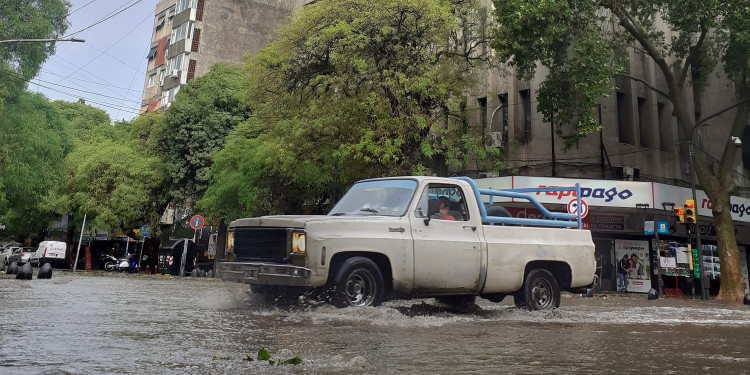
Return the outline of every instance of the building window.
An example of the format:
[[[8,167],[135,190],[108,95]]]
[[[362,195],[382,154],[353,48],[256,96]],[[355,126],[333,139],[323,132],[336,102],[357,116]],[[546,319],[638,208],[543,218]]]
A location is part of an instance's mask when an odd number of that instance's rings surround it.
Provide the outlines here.
[[[522,111],[521,116],[521,121],[516,121],[515,138],[520,142],[525,143],[530,141],[532,133],[531,110],[531,95],[529,89],[519,90],[519,96],[520,98]]]
[[[640,143],[642,147],[654,147],[655,139],[651,134],[652,130],[652,127],[650,123],[650,112],[645,98],[637,97],[638,118],[640,134]]]
[[[169,59],[167,68],[168,68],[170,72],[174,71],[175,70],[184,70],[183,65],[184,55],[186,54],[180,54],[170,59]]]
[[[508,130],[508,93],[497,95],[500,103],[502,116],[501,117],[501,122],[498,131],[502,131],[503,133],[507,134]]]
[[[163,87],[164,81],[166,71],[167,70],[162,68],[159,73],[159,85]]]
[[[150,88],[154,86],[155,85],[156,77],[156,73],[149,75],[148,80],[148,88]]]
[[[486,130],[488,125],[487,122],[487,97],[477,98],[478,105],[479,117],[479,123],[483,132]]]
[[[191,37],[193,26],[193,22],[186,22],[172,29],[171,40],[170,44],[174,44],[180,41]]]
[[[617,114],[618,134],[620,143],[634,144],[633,124],[630,120],[631,114],[629,103],[630,102],[625,93],[617,92],[616,94]]]
[[[176,13],[180,13],[185,10],[190,8],[195,9],[197,8],[197,0],[178,0],[177,3],[177,8]]]
[[[667,151],[672,145],[671,128],[672,120],[671,122],[672,117],[670,113],[666,110],[666,104],[662,103],[657,103],[657,113],[659,125],[659,132],[660,146],[661,150]]]

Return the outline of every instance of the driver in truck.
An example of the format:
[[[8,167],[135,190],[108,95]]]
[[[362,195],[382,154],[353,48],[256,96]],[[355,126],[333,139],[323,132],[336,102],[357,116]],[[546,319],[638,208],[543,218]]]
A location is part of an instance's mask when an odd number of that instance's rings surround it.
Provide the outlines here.
[[[455,218],[449,214],[450,204],[448,198],[441,196],[439,199],[439,215],[438,219],[442,220],[455,221]]]

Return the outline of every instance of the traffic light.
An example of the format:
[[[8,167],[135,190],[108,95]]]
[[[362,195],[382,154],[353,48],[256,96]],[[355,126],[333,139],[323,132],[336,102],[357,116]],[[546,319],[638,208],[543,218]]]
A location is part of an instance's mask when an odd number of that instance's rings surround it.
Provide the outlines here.
[[[674,215],[675,213],[677,223],[685,223],[685,209],[681,207],[675,207],[674,210]]]
[[[686,223],[690,224],[694,224],[697,222],[696,217],[696,211],[695,204],[694,200],[686,200],[684,206],[685,210],[684,211],[684,218]]]

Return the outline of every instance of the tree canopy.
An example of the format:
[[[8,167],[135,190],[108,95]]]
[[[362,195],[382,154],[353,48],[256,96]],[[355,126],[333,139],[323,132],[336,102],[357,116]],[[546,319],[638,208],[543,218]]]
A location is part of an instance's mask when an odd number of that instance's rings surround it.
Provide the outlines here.
[[[170,177],[171,193],[178,203],[185,203],[189,208],[201,196],[208,186],[209,181],[207,175],[212,163],[212,154],[222,148],[227,134],[239,123],[248,118],[249,112],[244,95],[244,76],[241,68],[222,64],[215,64],[207,74],[193,80],[180,91],[166,113],[165,119],[166,155],[166,170]]]
[[[68,24],[67,17],[70,4],[67,0],[16,0],[0,2],[0,41],[24,39],[47,39],[59,37],[67,30]],[[18,95],[25,86],[25,82],[37,74],[43,62],[54,53],[55,43],[0,43],[0,113],[5,99],[13,95]]]
[[[477,3],[424,0],[395,1],[327,0],[308,5],[287,25],[279,30],[277,40],[266,47],[246,65],[249,79],[248,94],[253,116],[228,135],[226,148],[216,154],[212,171],[213,183],[200,203],[203,210],[227,218],[271,212],[320,212],[341,194],[344,188],[356,180],[372,176],[430,173],[430,161],[439,155],[456,170],[466,166],[471,152],[482,162],[493,163],[500,159],[498,150],[485,147],[480,138],[466,135],[467,121],[465,95],[477,76],[474,66],[482,65],[479,52],[485,39],[475,21],[487,13],[474,12]]]
[[[4,114],[0,118],[0,223],[4,224],[9,232],[24,235],[32,234],[44,228],[50,216],[42,206],[43,197],[58,187],[62,181],[64,153],[67,141],[63,126],[63,122],[53,107],[42,95],[24,93],[7,102]]]

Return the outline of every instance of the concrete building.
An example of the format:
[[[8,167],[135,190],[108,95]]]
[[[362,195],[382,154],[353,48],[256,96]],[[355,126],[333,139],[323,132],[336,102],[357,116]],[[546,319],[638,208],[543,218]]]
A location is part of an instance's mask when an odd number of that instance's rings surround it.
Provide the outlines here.
[[[144,84],[141,113],[150,112],[170,106],[181,87],[191,80],[208,72],[213,64],[220,62],[238,65],[244,64],[245,56],[257,54],[271,38],[275,29],[286,21],[293,11],[311,0],[268,0],[246,1],[220,0],[162,0],[156,5],[154,22],[148,66]]]

